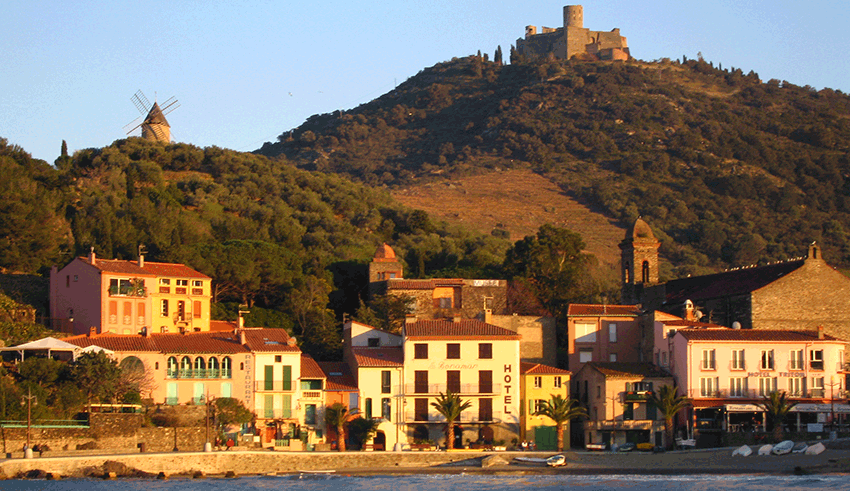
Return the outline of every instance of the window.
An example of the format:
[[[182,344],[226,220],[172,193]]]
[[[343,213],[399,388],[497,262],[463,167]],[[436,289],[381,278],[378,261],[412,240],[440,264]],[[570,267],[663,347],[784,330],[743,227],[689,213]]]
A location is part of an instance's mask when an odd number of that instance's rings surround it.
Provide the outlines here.
[[[282,355],[274,355],[274,362],[278,363],[282,362]]]
[[[597,325],[594,323],[578,323],[578,321],[575,325],[575,342],[596,342],[596,337]]]
[[[372,419],[372,399],[370,398],[365,398],[364,409],[364,417],[368,419]]]
[[[529,409],[532,415],[536,414],[537,413],[542,410],[546,401],[542,399],[538,399],[536,400],[530,400],[529,403],[530,408]]]
[[[731,353],[732,362],[731,367],[732,370],[744,370],[745,368],[744,353],[744,349],[733,349]]]
[[[793,396],[799,397],[803,396],[805,390],[803,377],[790,377],[788,380],[788,395]]]
[[[665,350],[665,352],[661,352],[661,366],[662,366],[666,367],[668,364],[668,354]]]
[[[282,383],[284,391],[288,391],[292,390],[292,366],[283,366],[283,379]]]
[[[454,370],[448,370],[447,373],[447,385],[446,390],[453,393],[457,394],[461,392],[460,375],[460,371]]]
[[[789,368],[792,370],[802,370],[804,361],[803,360],[803,352],[802,348],[797,350],[791,350],[789,353]]]
[[[735,377],[730,378],[730,382],[729,397],[743,397],[747,395],[747,378],[743,377]]]
[[[185,314],[186,314],[185,307],[185,301],[178,301],[177,304],[177,312],[178,318],[180,321],[184,321],[186,319]]]
[[[169,301],[166,299],[162,299],[164,300],[161,300],[160,310],[161,316],[166,317],[169,315]]]
[[[593,357],[593,350],[591,349],[581,349],[579,352],[579,361],[580,363],[584,363],[591,362]]]
[[[428,371],[414,371],[414,393],[428,393],[429,389],[428,385]]]
[[[382,418],[388,421],[391,421],[391,398],[381,398],[381,414]]]
[[[193,304],[193,318],[197,319],[201,318],[201,302],[199,301],[194,301]]]
[[[596,397],[597,399],[601,398],[601,386],[599,385],[597,385],[596,389],[597,389],[596,393]]]
[[[617,342],[617,324],[611,322],[608,326],[609,342],[613,343]]]
[[[774,350],[762,350],[761,352],[760,369],[763,370],[774,370]]]
[[[610,353],[609,356],[609,362],[617,362],[617,354],[615,353]]]
[[[162,285],[170,285],[170,279],[162,278],[159,279],[159,284]]]
[[[480,370],[479,373],[479,393],[487,394],[488,393],[493,393],[492,375],[492,371],[488,370]]]
[[[428,345],[423,343],[414,344],[414,359],[428,359]]]
[[[824,368],[823,352],[822,348],[817,350],[810,350],[810,368],[813,370],[823,370]]]
[[[313,425],[317,424],[317,406],[314,404],[305,404],[305,414],[304,416],[305,424],[309,425]]]
[[[625,403],[623,406],[623,420],[626,421],[634,420],[634,403]]]
[[[701,377],[700,380],[700,395],[703,397],[716,397],[718,392],[719,378],[717,377]]]
[[[372,337],[367,339],[367,346],[370,347],[380,347],[380,338],[376,337]]]
[[[759,379],[759,396],[764,397],[768,396],[772,392],[777,391],[777,377],[763,377]]]
[[[482,398],[478,400],[478,405],[479,413],[478,417],[479,421],[493,421],[492,399],[488,398]]]
[[[318,379],[302,379],[300,382],[300,386],[302,391],[322,391],[322,380]]]
[[[195,287],[203,287],[203,281],[201,280],[193,280],[192,282],[192,286]]]
[[[811,382],[811,390],[810,397],[821,398],[825,397],[824,384],[824,377],[812,377]]]
[[[183,279],[179,279],[177,280],[176,281],[176,285],[179,286],[188,286],[188,280]]]
[[[479,343],[479,359],[492,359],[492,343]]]
[[[452,298],[440,298],[436,299],[438,304],[438,308],[445,309],[451,309],[452,307]]]
[[[460,359],[460,343],[448,343],[447,346],[447,352],[446,359]]]
[[[387,394],[391,392],[391,372],[388,370],[383,370],[381,373],[381,393]]]
[[[415,398],[414,401],[414,421],[428,421],[428,398]]]
[[[533,382],[534,388],[542,388],[542,377],[538,376],[534,376],[536,377],[533,377]]]
[[[562,386],[562,380],[561,376],[555,376],[554,379],[554,388],[561,388]]]
[[[716,370],[716,364],[715,349],[702,349],[702,370]]]

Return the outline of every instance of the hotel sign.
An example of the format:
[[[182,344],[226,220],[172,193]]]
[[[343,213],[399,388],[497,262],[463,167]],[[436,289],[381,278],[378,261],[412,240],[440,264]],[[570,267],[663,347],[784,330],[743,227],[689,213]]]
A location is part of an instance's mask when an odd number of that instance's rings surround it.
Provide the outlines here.
[[[746,375],[749,377],[764,378],[769,378],[775,376],[783,377],[784,378],[794,377],[805,378],[805,372],[783,372],[775,373],[767,371],[763,371],[761,372],[750,372]]]

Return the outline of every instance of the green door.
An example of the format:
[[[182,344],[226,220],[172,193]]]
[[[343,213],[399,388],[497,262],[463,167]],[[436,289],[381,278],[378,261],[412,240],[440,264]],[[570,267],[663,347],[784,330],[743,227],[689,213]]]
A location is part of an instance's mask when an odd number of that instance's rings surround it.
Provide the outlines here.
[[[534,440],[536,444],[537,450],[553,451],[557,450],[557,430],[555,426],[536,426],[534,433]],[[566,441],[566,434],[565,439]]]

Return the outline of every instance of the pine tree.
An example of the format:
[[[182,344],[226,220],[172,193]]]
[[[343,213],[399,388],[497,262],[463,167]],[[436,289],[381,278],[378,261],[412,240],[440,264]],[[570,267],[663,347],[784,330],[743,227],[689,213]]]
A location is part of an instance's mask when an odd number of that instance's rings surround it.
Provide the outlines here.
[[[497,65],[501,65],[502,63],[502,50],[500,45],[498,45],[494,55],[494,61]]]

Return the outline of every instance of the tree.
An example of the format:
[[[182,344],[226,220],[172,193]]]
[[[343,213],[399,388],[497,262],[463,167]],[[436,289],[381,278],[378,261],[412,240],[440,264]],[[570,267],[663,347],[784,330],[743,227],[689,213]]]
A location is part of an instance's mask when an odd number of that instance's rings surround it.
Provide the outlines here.
[[[541,405],[534,414],[547,417],[551,419],[555,422],[557,431],[557,445],[558,451],[563,451],[564,445],[564,428],[565,424],[576,418],[588,416],[585,409],[577,405],[577,401],[573,399],[567,399],[560,395],[552,395],[549,401],[543,401]]]
[[[502,49],[500,45],[498,45],[494,55],[494,61],[497,65],[501,65],[502,63],[503,56],[502,55]]]
[[[337,440],[338,450],[342,452],[346,451],[345,442],[345,427],[348,416],[348,409],[344,404],[337,402],[326,408],[325,417],[325,423],[330,428],[334,428],[337,434]]]
[[[778,442],[782,440],[784,422],[788,414],[797,404],[797,402],[791,402],[786,391],[773,391],[766,395],[761,402],[756,404],[766,412],[768,420],[772,425],[774,442]]]
[[[408,314],[411,313],[411,306],[415,304],[415,297],[405,294],[398,295],[378,295],[374,296],[367,306],[363,305],[357,310],[354,316],[356,320],[380,329],[395,333],[400,333]]]
[[[674,432],[673,421],[676,415],[683,409],[691,405],[691,401],[686,397],[677,395],[678,389],[673,386],[666,385],[659,387],[658,392],[653,392],[650,398],[650,402],[660,411],[664,419],[665,425],[665,446],[669,449],[673,448],[674,436]]]
[[[241,424],[250,422],[254,416],[253,412],[248,409],[241,400],[229,397],[216,398],[214,403],[217,422],[220,429],[232,424]]]
[[[85,353],[77,358],[70,366],[71,376],[86,397],[86,401],[90,411],[92,401],[96,399],[100,401],[114,397],[121,373],[117,363],[106,355],[103,351]]]
[[[358,417],[349,421],[347,425],[348,431],[351,438],[358,446],[362,450],[368,440],[374,436],[377,432],[378,427],[380,423],[380,419]]]
[[[446,449],[453,449],[454,441],[454,422],[459,419],[462,412],[470,407],[472,403],[468,400],[464,402],[459,395],[448,390],[444,395],[442,391],[436,401],[430,404],[445,418],[446,422],[445,435],[446,433]]]

